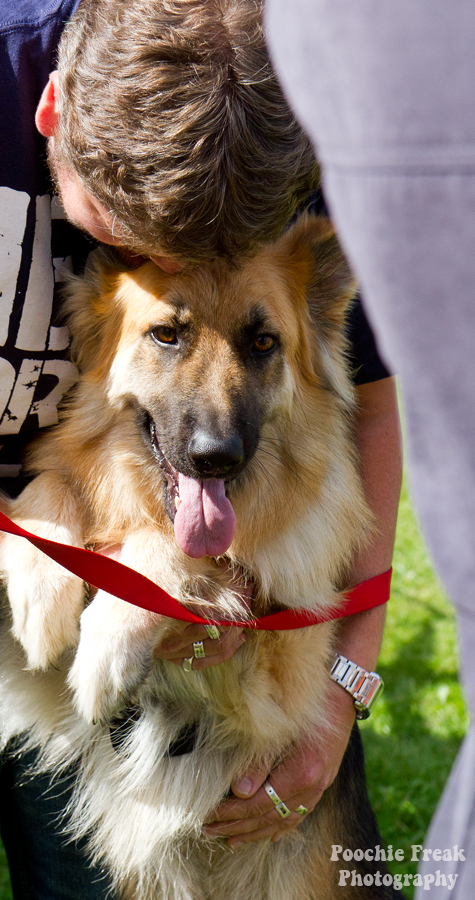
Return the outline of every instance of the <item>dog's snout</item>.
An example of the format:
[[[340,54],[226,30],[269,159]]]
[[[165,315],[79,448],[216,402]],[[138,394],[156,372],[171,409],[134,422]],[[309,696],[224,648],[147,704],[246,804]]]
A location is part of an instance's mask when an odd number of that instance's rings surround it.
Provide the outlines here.
[[[241,436],[236,432],[224,438],[217,438],[203,430],[198,430],[194,435],[188,446],[188,454],[190,461],[200,475],[207,477],[225,478],[234,475],[241,468],[244,461],[244,448]]]

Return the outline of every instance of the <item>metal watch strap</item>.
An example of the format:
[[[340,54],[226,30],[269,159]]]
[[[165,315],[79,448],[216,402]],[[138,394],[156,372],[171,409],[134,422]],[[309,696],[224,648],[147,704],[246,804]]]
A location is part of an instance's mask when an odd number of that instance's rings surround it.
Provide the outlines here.
[[[357,719],[365,719],[369,717],[372,708],[385,687],[382,679],[376,672],[369,672],[340,655],[336,655],[330,673],[330,677],[353,697]]]

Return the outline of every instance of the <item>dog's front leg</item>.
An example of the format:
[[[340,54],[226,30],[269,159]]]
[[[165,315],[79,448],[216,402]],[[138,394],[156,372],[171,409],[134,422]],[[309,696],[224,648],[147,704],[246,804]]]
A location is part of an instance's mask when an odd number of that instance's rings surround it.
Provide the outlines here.
[[[80,622],[80,638],[76,656],[69,675],[69,683],[74,692],[77,709],[86,720],[91,722],[106,720],[130,699],[134,691],[147,675],[153,660],[153,650],[166,631],[173,625],[173,621],[134,606],[100,590],[83,613]],[[158,581],[150,571],[154,560],[153,569],[157,570],[157,561],[163,557],[163,541],[152,532],[143,531],[128,538],[122,548],[120,561]]]
[[[134,690],[148,674],[153,658],[153,650],[165,626],[161,617],[133,606],[103,591],[99,591],[92,602],[83,612],[80,622],[80,639],[75,659],[69,674],[68,681],[75,694],[75,703],[78,710],[88,722],[104,721],[127,702]]]
[[[12,631],[25,650],[29,667],[43,669],[56,662],[66,648],[76,646],[79,634],[79,617],[84,605],[84,586],[82,580],[70,573],[22,538],[6,534],[2,542],[0,552],[0,570],[6,585],[13,618]],[[45,472],[30,483],[16,500],[4,505],[5,512],[24,528],[42,537],[77,546],[83,546],[81,506],[72,489],[55,473]]]

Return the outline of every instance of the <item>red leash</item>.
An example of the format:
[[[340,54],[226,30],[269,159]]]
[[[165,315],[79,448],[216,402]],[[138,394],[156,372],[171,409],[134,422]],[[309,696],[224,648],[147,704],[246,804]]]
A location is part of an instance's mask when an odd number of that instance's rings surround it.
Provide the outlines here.
[[[209,620],[201,618],[188,610],[174,598],[146,577],[120,562],[93,551],[64,544],[36,536],[22,528],[0,512],[0,531],[23,537],[55,561],[86,582],[138,607],[169,617],[193,623],[209,624]],[[306,610],[285,610],[245,622],[229,621],[218,621],[214,624],[226,626],[230,625],[263,630],[289,630],[317,624],[351,615],[386,603],[389,599],[392,568],[386,572],[361,583],[344,594],[344,603],[323,613],[316,613]]]

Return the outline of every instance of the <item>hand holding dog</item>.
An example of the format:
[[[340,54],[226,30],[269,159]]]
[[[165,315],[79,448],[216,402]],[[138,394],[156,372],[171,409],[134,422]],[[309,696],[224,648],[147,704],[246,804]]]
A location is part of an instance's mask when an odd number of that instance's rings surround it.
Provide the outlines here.
[[[220,628],[220,637],[216,639],[209,638],[204,626],[196,624],[177,623],[173,637],[168,637],[157,645],[154,651],[154,656],[181,666],[184,659],[193,658],[193,670],[197,670],[220,664],[230,659],[236,651],[246,640],[242,629],[236,627]],[[194,650],[193,643],[202,642],[205,656],[200,658],[194,658]]]
[[[310,813],[337,775],[355,719],[355,710],[352,698],[336,685],[331,685],[328,694],[328,729],[319,732],[317,743],[314,735],[310,735],[293,748],[291,753],[271,772],[261,770],[247,773],[231,786],[237,799],[223,802],[210,816],[204,830],[208,836],[224,836],[228,847],[233,850],[246,843],[267,839],[276,842],[302,823],[303,816],[295,811],[299,806],[305,806]],[[287,818],[282,818],[278,813],[263,786],[267,780],[292,812]]]
[[[220,635],[218,639],[210,638],[204,626],[199,624],[181,622],[177,620],[174,624],[173,636],[168,632],[166,637],[156,645],[152,654],[157,658],[169,661],[181,667],[185,659],[194,657],[194,643],[202,641],[205,657],[193,659],[193,669],[198,670],[221,664],[231,658],[239,647],[245,642],[244,630],[234,626],[226,628],[219,627]],[[236,577],[235,584],[235,592],[239,594],[245,602],[250,601],[254,587],[252,583]],[[122,547],[119,545],[105,548],[101,548],[101,552],[120,561]]]
[[[224,835],[231,850],[243,844],[267,838],[276,841],[297,827],[304,816],[294,811],[301,805],[310,812],[317,804],[338,773],[348,742],[355,719],[354,699],[339,686],[330,682],[327,692],[326,707],[327,711],[326,728],[320,728],[318,735],[309,735],[292,749],[291,753],[271,771],[256,771],[247,773],[232,785],[233,792],[238,799],[224,801],[208,819],[204,831],[211,836]],[[338,650],[351,659],[357,659],[369,671],[375,666],[381,645],[386,611],[384,606],[351,616],[340,622]],[[263,786],[268,780],[280,798],[293,813],[283,819],[274,807]],[[379,568],[387,563],[383,556]],[[358,579],[367,576],[366,571]]]
[[[245,642],[245,636],[242,629],[235,626],[219,628],[219,638],[210,638],[204,625],[194,624],[188,624],[176,622],[173,635],[168,634],[166,638],[157,645],[154,652],[155,657],[172,662],[181,666],[184,660],[193,658],[193,670],[198,670],[221,664],[231,658],[239,647]],[[254,588],[254,584],[236,576],[233,580],[233,590],[242,600],[246,604],[250,602]],[[199,658],[195,657],[193,643],[202,642],[205,655]],[[224,563],[223,570],[228,567]]]

